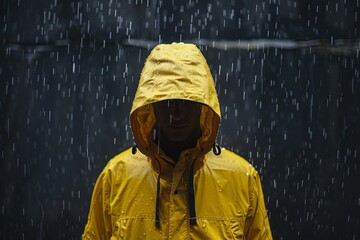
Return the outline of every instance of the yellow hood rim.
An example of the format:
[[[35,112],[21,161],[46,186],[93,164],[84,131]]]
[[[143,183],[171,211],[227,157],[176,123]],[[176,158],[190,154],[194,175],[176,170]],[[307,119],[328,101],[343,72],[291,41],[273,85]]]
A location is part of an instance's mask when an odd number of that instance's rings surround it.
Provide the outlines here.
[[[136,144],[140,151],[145,155],[150,156],[154,155],[154,151],[150,149],[151,133],[156,121],[153,113],[152,104],[159,101],[174,99],[179,99],[193,101],[203,104],[200,120],[200,124],[203,133],[199,141],[199,154],[202,155],[210,151],[215,142],[221,118],[219,103],[212,76],[206,61],[199,49],[194,44],[160,44],[152,50],[145,63],[141,74],[138,88],[135,96],[130,114],[130,122]]]

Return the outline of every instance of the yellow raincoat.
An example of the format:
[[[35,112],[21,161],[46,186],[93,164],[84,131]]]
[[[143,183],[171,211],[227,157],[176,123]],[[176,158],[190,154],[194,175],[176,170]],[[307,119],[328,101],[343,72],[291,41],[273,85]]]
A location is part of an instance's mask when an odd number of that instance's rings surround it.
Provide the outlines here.
[[[147,59],[142,72],[130,115],[130,121],[137,147],[140,151],[135,148],[126,150],[109,161],[97,180],[93,193],[87,224],[82,239],[249,239],[272,239],[259,176],[255,169],[243,158],[227,150],[216,148],[212,152],[220,121],[220,108],[211,73],[204,57],[197,47],[191,44],[162,44],[155,47]],[[184,150],[176,163],[162,152],[152,140],[152,132],[156,121],[151,103],[168,99],[182,99],[202,103],[200,122],[202,133],[195,148]],[[194,195],[190,198],[189,189],[193,189]],[[158,217],[159,225],[155,224]],[[194,210],[189,210],[191,204]]]

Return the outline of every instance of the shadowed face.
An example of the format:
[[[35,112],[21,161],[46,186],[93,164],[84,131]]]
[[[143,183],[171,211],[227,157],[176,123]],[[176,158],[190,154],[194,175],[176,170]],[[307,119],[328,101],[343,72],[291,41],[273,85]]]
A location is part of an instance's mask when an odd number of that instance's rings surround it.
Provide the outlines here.
[[[166,141],[166,144],[182,144],[187,143],[190,145],[196,144],[196,142],[201,133],[200,124],[201,104],[192,101],[173,99],[175,100],[166,100],[158,102],[153,104],[154,112],[157,123],[157,130],[160,131],[160,141],[162,142]]]

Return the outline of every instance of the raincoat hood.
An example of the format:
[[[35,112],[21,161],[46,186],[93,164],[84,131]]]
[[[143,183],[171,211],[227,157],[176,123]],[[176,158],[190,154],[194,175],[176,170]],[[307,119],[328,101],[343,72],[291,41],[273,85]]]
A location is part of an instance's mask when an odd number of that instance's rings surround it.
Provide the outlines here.
[[[153,110],[152,103],[164,100],[175,99],[187,100],[197,102],[202,104],[200,123],[202,134],[198,141],[198,145],[199,152],[196,156],[201,156],[207,153],[211,149],[214,144],[220,122],[220,107],[212,76],[208,65],[204,57],[200,51],[195,45],[179,43],[180,44],[161,44],[157,46],[152,50],[145,63],[141,74],[139,83],[130,114],[130,122],[133,133],[138,149],[144,154],[148,156],[155,155],[154,150],[151,146],[151,136],[156,120]]]

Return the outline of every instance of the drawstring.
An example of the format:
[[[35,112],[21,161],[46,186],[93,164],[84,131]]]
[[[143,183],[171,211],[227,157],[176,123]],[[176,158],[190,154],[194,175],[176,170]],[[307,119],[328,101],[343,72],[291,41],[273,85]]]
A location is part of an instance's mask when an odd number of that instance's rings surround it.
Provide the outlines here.
[[[196,223],[196,218],[195,203],[194,184],[194,162],[196,161],[193,161],[193,162],[190,169],[189,180],[189,188],[188,197],[189,211],[190,219],[189,217],[190,223],[190,225],[195,225]]]
[[[156,202],[155,219],[155,228],[159,228],[160,226],[160,175],[159,173],[157,180],[157,187],[156,198]]]
[[[155,228],[159,228],[160,226],[160,184],[161,170],[161,166],[158,160],[156,160],[159,166],[159,172],[157,180],[157,184],[156,201],[155,218]]]

